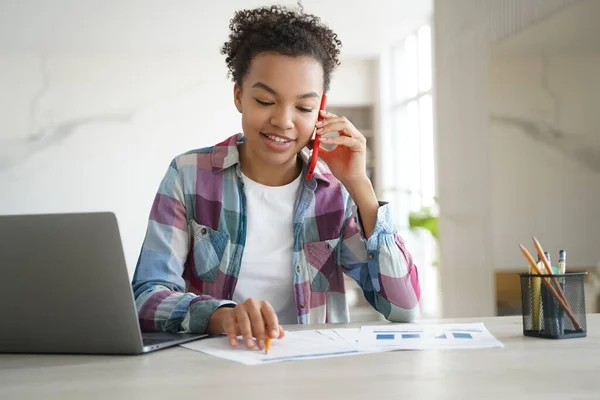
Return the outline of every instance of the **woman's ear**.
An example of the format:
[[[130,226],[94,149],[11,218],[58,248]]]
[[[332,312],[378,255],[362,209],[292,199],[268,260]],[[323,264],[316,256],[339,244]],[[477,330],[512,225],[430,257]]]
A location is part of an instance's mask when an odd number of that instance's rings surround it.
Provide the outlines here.
[[[242,100],[241,102],[242,95],[242,91],[241,87],[239,87],[237,83],[234,83],[233,90],[234,88],[234,103],[237,109],[241,114],[242,112]]]

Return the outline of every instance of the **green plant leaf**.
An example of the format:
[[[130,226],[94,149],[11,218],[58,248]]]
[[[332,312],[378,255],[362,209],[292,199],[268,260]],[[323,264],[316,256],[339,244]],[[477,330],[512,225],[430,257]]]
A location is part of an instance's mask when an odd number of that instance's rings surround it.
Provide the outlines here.
[[[426,207],[416,212],[411,212],[409,215],[409,225],[411,229],[420,228],[424,228],[431,232],[432,236],[437,240],[439,239],[438,232],[438,216],[434,211],[432,207]]]

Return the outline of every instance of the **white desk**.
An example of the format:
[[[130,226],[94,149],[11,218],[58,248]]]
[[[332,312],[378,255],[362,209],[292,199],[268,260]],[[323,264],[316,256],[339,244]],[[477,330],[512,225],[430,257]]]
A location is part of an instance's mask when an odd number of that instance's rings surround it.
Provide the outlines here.
[[[181,348],[173,348],[139,356],[118,356],[0,355],[0,399],[145,399],[215,399],[303,399],[374,399],[492,399],[513,400],[518,398],[551,400],[556,399],[600,399],[600,314],[588,316],[588,337],[564,340],[535,339],[522,336],[521,317],[444,320],[437,322],[484,322],[490,331],[505,344],[505,349],[394,352],[282,363],[250,367]]]

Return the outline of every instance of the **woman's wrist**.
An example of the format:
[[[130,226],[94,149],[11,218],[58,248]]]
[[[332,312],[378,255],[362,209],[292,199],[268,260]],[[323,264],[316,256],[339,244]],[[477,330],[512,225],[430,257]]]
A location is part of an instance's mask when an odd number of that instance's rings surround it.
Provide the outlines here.
[[[223,321],[229,314],[234,312],[234,308],[225,306],[223,306],[216,309],[212,314],[210,318],[207,326],[206,333],[213,335],[221,334],[225,333]]]

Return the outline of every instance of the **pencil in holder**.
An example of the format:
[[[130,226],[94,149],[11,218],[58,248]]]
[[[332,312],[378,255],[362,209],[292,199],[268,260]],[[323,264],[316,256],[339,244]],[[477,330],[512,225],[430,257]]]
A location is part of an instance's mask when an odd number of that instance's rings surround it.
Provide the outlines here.
[[[570,273],[559,275],[520,274],[523,324],[523,335],[528,336],[555,339],[562,339],[580,337],[585,337],[587,333],[585,299],[584,284],[586,272]],[[553,290],[548,288],[548,284],[552,286]],[[559,295],[558,299],[555,294]]]

